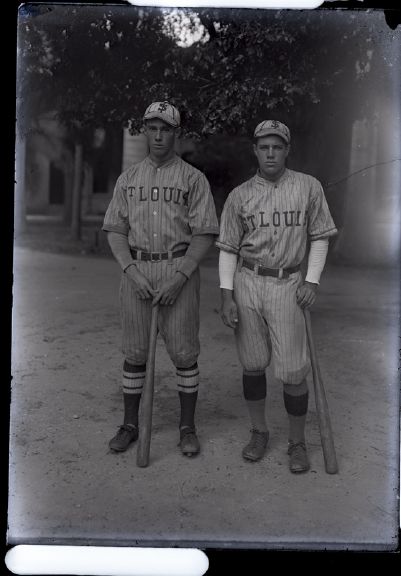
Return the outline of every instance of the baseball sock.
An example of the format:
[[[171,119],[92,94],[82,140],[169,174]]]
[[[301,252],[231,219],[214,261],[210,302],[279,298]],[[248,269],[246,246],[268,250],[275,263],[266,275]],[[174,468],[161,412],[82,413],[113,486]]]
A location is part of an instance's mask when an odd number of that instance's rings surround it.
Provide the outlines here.
[[[194,421],[196,404],[197,402],[199,382],[199,371],[198,364],[196,363],[187,368],[176,367],[178,393],[179,393],[180,405],[181,411],[179,428],[188,427],[195,427]]]
[[[289,438],[293,443],[305,442],[305,427],[308,405],[308,399],[309,395],[306,381],[305,379],[298,385],[284,384],[283,389],[284,404],[288,415],[289,423]]]
[[[266,398],[266,379],[265,372],[251,372],[243,371],[243,391],[251,421],[252,428],[263,432],[267,431],[265,412]]]
[[[123,388],[124,410],[124,424],[131,424],[137,426],[138,424],[138,414],[141,395],[146,373],[146,365],[134,365],[125,360],[123,370]]]

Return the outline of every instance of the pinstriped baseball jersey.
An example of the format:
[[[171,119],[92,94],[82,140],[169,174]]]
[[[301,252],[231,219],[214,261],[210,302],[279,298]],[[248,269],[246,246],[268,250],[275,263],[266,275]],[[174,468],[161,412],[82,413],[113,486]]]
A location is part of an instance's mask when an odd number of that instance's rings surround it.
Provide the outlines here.
[[[287,268],[299,265],[305,255],[308,236],[311,240],[329,237],[337,233],[335,225],[330,214],[321,184],[312,176],[291,170],[286,168],[280,179],[273,183],[261,177],[259,173],[233,190],[227,199],[222,213],[220,234],[216,244],[221,249],[238,254],[243,257],[271,268]]]
[[[291,268],[300,264],[305,256],[308,238],[312,240],[329,237],[337,232],[329,211],[320,183],[312,176],[285,168],[279,179],[273,182],[262,178],[259,173],[232,191],[225,204],[222,215],[220,235],[216,243],[219,248],[237,254],[246,260],[271,268]],[[238,311],[238,323],[235,334],[239,358],[244,369],[250,371],[265,370],[273,356],[274,370],[276,378],[287,384],[300,384],[310,370],[309,354],[306,343],[305,323],[301,309],[297,304],[296,293],[302,282],[301,272],[297,271],[284,278],[264,277],[242,266],[240,259],[234,278],[234,295]]]
[[[175,155],[162,164],[156,165],[149,156],[122,173],[117,181],[113,196],[105,215],[103,230],[126,234],[130,247],[145,252],[173,252],[189,246],[192,236],[199,234],[218,234],[218,223],[213,199],[208,181],[203,173]],[[158,329],[165,342],[168,353],[175,366],[182,369],[189,368],[196,363],[199,352],[199,270],[195,270],[186,282],[173,305],[160,307]],[[122,346],[125,357],[133,366],[144,365],[147,359],[152,305],[151,300],[141,300],[127,275],[122,273],[120,292],[120,301],[122,325]],[[154,290],[159,290],[163,283],[173,278],[182,261],[183,256],[169,260],[159,261],[135,261],[136,267],[148,280]],[[190,379],[179,375],[178,380],[181,387],[183,382],[193,389],[197,375],[192,374]]]
[[[176,155],[160,166],[156,166],[148,156],[141,162],[132,166],[118,178],[112,200],[105,214],[103,230],[127,234],[129,243],[132,248],[149,252],[174,251],[187,246],[190,242],[192,235],[201,234],[218,234],[219,230],[214,203],[209,184],[204,174]]]

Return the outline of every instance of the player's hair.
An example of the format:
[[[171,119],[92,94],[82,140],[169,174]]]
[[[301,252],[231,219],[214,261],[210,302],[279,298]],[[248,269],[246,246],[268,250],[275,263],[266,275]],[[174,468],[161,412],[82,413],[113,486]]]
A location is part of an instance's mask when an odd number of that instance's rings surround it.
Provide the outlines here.
[[[282,141],[287,148],[289,146],[289,142],[288,144],[283,137],[278,134],[272,134],[278,136]],[[257,137],[253,137],[252,140],[254,145],[256,145],[258,140],[261,138],[263,138],[263,136],[259,136]]]
[[[154,117],[156,118],[150,118],[143,120],[143,126],[146,126],[148,123],[153,121],[154,120],[160,119],[161,120],[173,130],[176,130],[180,127],[177,127],[173,126],[164,120],[160,118]]]

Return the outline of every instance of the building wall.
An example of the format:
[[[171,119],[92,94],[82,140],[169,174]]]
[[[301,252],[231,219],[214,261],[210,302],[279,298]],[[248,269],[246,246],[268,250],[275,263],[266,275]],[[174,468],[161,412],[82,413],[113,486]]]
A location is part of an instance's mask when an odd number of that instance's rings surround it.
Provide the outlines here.
[[[145,158],[148,153],[148,148],[146,138],[143,134],[135,135],[130,134],[126,127],[123,132],[123,147],[122,168],[122,172],[129,168],[132,164],[139,162]]]
[[[73,160],[71,152],[66,143],[65,134],[53,116],[49,114],[43,117],[40,121],[36,131],[27,136],[26,149],[25,178],[25,192],[26,210],[28,214],[63,214],[65,207]]]
[[[344,216],[340,236],[337,243],[336,252],[342,261],[358,264],[389,265],[399,262],[400,238],[400,225],[401,157],[400,134],[397,128],[400,124],[400,115],[399,104],[378,90],[369,94],[372,105],[372,112],[354,120],[352,124],[352,141],[347,170],[347,178],[344,184],[345,188]]]
[[[60,125],[52,114],[48,114],[41,119],[37,130],[29,135],[26,140],[25,173],[25,197],[27,214],[56,215],[68,222],[71,214],[71,202],[73,185],[74,163],[72,144],[68,142],[66,132]],[[110,130],[107,135],[109,139],[104,149],[96,143],[96,134],[94,134],[93,149],[85,149],[86,158],[84,164],[81,210],[83,216],[103,216],[106,210],[113,192],[115,182],[122,169],[122,136],[121,132]]]

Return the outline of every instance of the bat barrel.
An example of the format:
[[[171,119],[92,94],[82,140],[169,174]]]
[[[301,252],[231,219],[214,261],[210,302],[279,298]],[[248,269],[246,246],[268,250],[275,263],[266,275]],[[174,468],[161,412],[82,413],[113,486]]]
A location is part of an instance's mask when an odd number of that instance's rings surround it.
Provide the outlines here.
[[[326,473],[335,474],[338,472],[338,468],[331,424],[328,406],[316,352],[311,324],[310,311],[304,310],[305,323],[310,354],[314,387],[316,409],[325,464]]]
[[[141,400],[142,407],[141,414],[141,422],[139,426],[139,435],[137,453],[137,466],[142,467],[148,466],[149,460],[151,435],[154,388],[155,358],[157,336],[158,304],[152,308],[151,326],[150,330],[148,355],[145,380]]]

